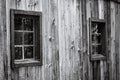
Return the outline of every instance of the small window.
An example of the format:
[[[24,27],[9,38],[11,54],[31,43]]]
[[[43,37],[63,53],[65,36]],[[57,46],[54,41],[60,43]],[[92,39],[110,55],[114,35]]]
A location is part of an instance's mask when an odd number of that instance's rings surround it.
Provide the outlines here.
[[[90,55],[91,59],[92,60],[98,60],[105,59],[106,53],[106,31],[105,20],[96,20],[92,19],[91,21],[90,32],[90,51],[91,57]]]
[[[40,12],[27,11],[17,10],[11,10],[11,57],[12,61],[11,59],[12,66],[16,66],[14,67],[21,66],[38,65],[40,65],[42,64],[42,13]]]

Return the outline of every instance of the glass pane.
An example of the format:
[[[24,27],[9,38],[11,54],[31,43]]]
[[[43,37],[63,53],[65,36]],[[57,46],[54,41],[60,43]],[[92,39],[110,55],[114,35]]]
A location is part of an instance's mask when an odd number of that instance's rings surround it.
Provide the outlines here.
[[[33,47],[24,47],[24,53],[25,51],[24,56],[26,58],[33,58]]]
[[[22,45],[22,32],[15,32],[15,36],[14,37],[15,41],[15,45]]]
[[[33,19],[29,18],[24,18],[23,20],[24,26],[24,30],[31,31],[33,31]]]
[[[33,33],[24,33],[24,44],[29,45],[33,45]]]
[[[15,59],[22,59],[22,47],[15,47],[14,51],[15,49]]]
[[[13,29],[18,30],[22,30],[22,17],[19,17],[15,16],[15,21],[14,19],[15,23],[15,28]]]
[[[92,46],[92,54],[98,54],[98,46]]]

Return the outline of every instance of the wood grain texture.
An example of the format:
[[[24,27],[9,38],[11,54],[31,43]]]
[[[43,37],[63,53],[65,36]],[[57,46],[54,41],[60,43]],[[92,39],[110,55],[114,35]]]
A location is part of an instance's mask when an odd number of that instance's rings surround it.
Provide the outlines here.
[[[114,80],[116,80],[116,70],[115,66],[116,64],[115,57],[116,59],[115,54],[115,24],[116,26],[115,21],[115,3],[113,2],[109,3],[111,4],[111,39],[110,37],[111,45],[110,43],[111,47],[110,50],[110,54],[111,68],[111,72],[110,75],[111,73],[110,77],[112,77],[109,79]]]
[[[8,28],[7,33],[8,36],[7,39],[8,40],[7,45],[11,44],[9,42],[10,36],[9,35],[10,31],[9,33],[10,27],[9,29],[10,25],[10,21],[9,23],[10,15],[9,17],[10,14],[9,13],[10,9],[26,10],[31,11],[41,11],[42,10],[42,5],[41,4],[43,3],[39,3],[37,4],[35,3],[39,1],[35,1],[34,3],[34,0],[13,0],[11,1],[7,0],[6,5],[7,3],[7,9],[6,7],[7,11],[7,20],[6,18],[7,22],[7,30]],[[33,67],[25,67],[17,68],[13,70],[7,70],[9,71],[9,76],[10,75],[9,78],[11,80],[12,79],[13,80],[41,80],[42,78],[42,68],[37,66]],[[9,48],[10,49],[8,46],[7,50],[8,48],[8,54],[9,52],[8,56],[10,56],[9,53],[10,55],[9,50],[10,52]],[[37,6],[41,6],[40,8],[38,7],[34,7]],[[38,2],[43,2],[41,0]],[[10,63],[9,61],[9,65],[10,67]],[[12,77],[13,78],[10,78],[11,75]],[[9,57],[8,59],[10,59]],[[13,73],[11,74],[10,73]]]
[[[119,69],[120,63],[120,49],[119,47],[120,43],[119,28],[120,22],[119,16],[120,18],[120,5],[114,2],[111,2],[103,0],[5,0],[0,0],[0,54],[0,80],[54,80],[94,80],[91,78],[95,75],[92,74],[92,66],[91,62],[89,58],[90,50],[89,40],[90,36],[89,35],[89,31],[90,23],[89,18],[101,19],[105,19],[107,24],[107,39],[108,37],[107,44],[107,61],[101,61],[99,65],[100,70],[100,74],[101,80],[119,80],[120,78],[120,67]],[[9,67],[11,66],[10,61],[10,9],[16,9],[30,11],[42,11],[43,15],[42,19],[43,23],[42,22],[43,44],[43,65],[41,66],[25,67],[16,68],[13,70]]]
[[[59,6],[59,41],[60,57],[60,79],[63,80],[87,80],[87,77],[85,76],[89,76],[87,74],[87,66],[86,47],[84,45],[86,45],[86,43],[84,44],[83,39],[84,41],[86,36],[82,33],[84,32],[83,25],[86,25],[82,23],[82,14],[85,14],[83,13],[82,12],[82,1],[78,0],[63,0],[58,2],[60,3]],[[83,2],[84,4],[86,3],[84,2]],[[84,8],[85,10],[85,7]],[[84,16],[85,18],[85,15]]]
[[[43,45],[44,43],[43,48],[43,68],[44,76],[43,80],[59,80],[60,76],[59,78],[59,42],[58,27],[58,0],[43,0],[43,8],[44,6],[43,12],[44,16],[43,14]]]
[[[116,13],[115,16],[116,14],[115,18],[115,22],[116,26],[115,31],[115,44],[116,58],[116,79],[119,80],[120,78],[120,37],[119,33],[120,35],[119,29],[120,31],[120,9],[119,11],[120,5],[115,5],[116,10],[115,13]]]
[[[5,40],[4,41],[5,37],[5,33],[4,32],[6,28],[6,15],[3,13],[6,13],[5,9],[6,10],[5,4],[6,4],[5,0],[0,0],[0,66],[1,64],[0,69],[0,79],[3,79],[1,80],[5,79],[9,78],[7,76],[7,70],[6,72],[7,67],[7,63],[6,60],[7,62],[5,55],[5,44],[4,46]],[[5,58],[5,59],[4,60],[4,58]],[[5,77],[6,77],[7,78],[5,78]]]

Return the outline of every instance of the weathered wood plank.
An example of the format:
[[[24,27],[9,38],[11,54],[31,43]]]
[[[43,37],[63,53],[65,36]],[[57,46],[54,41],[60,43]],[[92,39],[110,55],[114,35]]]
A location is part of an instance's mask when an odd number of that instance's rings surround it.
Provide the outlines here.
[[[111,42],[110,55],[111,68],[110,69],[111,71],[109,76],[111,80],[116,80],[116,67],[115,66],[116,64],[115,57],[116,59],[115,54],[115,3],[113,2],[109,3],[111,4],[110,8],[111,6],[111,35],[110,40]]]
[[[0,78],[1,80],[8,79],[4,77],[6,76],[7,78],[7,70],[6,72],[7,66],[6,68],[7,64],[5,61],[6,60],[6,56],[4,52],[5,48],[4,50],[5,46],[4,44],[5,42],[4,38],[5,39],[4,35],[5,36],[4,32],[6,27],[6,19],[5,21],[6,17],[6,14],[5,16],[6,10],[6,1],[4,0],[0,0],[0,66],[1,64],[0,69]],[[4,58],[5,58],[5,59],[4,60]]]
[[[105,80],[110,80],[109,74],[110,72],[110,66],[111,66],[109,61],[110,59],[110,41],[111,29],[110,24],[111,26],[110,21],[111,20],[110,16],[111,12],[110,14],[110,0],[108,1],[104,1],[104,13],[105,15],[104,16],[106,20],[106,26],[107,34],[106,32],[107,37],[106,35],[107,39],[107,46],[106,51],[107,49],[106,58],[106,75],[105,73],[106,77],[105,75]]]
[[[77,0],[66,0],[68,1],[63,0],[61,1],[59,1],[59,44],[60,42],[59,46],[60,60],[60,79],[63,80],[73,80],[82,79],[82,77],[83,73],[81,60],[82,50],[81,43],[82,45],[82,33],[81,35],[82,31],[82,24],[80,24],[82,20],[81,5],[81,1],[79,0],[75,1]]]
[[[104,19],[104,0],[98,0],[98,7],[99,15],[99,19]]]
[[[22,80],[43,80],[42,77],[42,67],[38,66],[40,67],[36,66],[32,66],[34,67],[24,67],[18,68],[16,71],[16,68],[13,72],[12,70],[12,76],[13,74],[12,78],[16,80],[19,80],[17,79]],[[11,4],[10,5],[8,1],[8,3],[10,6],[14,6],[11,8],[15,9],[25,10],[34,11],[41,11],[42,7],[42,3],[36,3],[37,2],[42,2],[42,0],[34,0],[36,1],[32,0],[15,0],[18,1]],[[39,4],[39,8],[34,6],[38,6],[38,4]],[[8,8],[8,12],[10,9],[10,8]],[[9,15],[8,18],[9,20]],[[9,27],[9,24],[8,25]],[[8,33],[9,35],[9,32]]]
[[[100,68],[101,68],[100,72],[100,76],[101,80],[104,80],[104,61],[100,61]]]
[[[17,74],[19,74],[18,78],[16,79],[21,80],[26,80],[27,74],[26,76],[27,73],[26,72],[27,68],[23,67],[22,67],[20,68],[19,69],[19,70]]]
[[[43,34],[44,32],[43,37],[44,48],[44,52],[43,56],[44,55],[43,59],[44,63],[44,80],[59,80],[59,43],[58,28],[58,0],[54,0],[48,1],[50,0],[44,0],[43,3],[44,10],[43,11]]]
[[[10,8],[26,10],[35,11],[43,11],[43,54],[43,66],[26,67],[22,67],[17,69],[14,70],[16,71],[12,71],[12,79],[18,80],[92,80],[91,74],[92,74],[90,70],[91,70],[89,58],[89,18],[104,19],[108,18],[110,16],[105,16],[110,14],[110,13],[107,13],[106,3],[102,0],[97,0],[99,1],[93,0],[83,0],[85,1],[79,0],[42,0],[31,0],[6,0],[6,8],[7,6],[6,11],[7,16],[6,20],[7,24],[7,38],[4,37],[5,38],[7,42],[4,46],[7,45],[7,53],[7,57],[4,58],[9,58],[3,61],[7,62],[5,63],[6,67],[8,64],[8,74],[4,74],[4,75],[8,75],[9,80],[10,80],[11,76],[10,63],[10,37],[9,32],[10,34],[9,10]],[[115,55],[116,51],[119,57],[119,50],[118,52],[119,46],[117,43],[119,43],[119,31],[116,31],[119,30],[119,15],[115,16],[116,15],[115,10],[116,12],[115,4],[111,1],[111,27],[107,26],[111,29],[108,31],[110,39],[110,44],[109,42],[110,50],[109,54],[111,55],[106,57],[110,58],[110,65],[112,64],[112,66],[110,66],[110,75],[109,74],[110,80],[116,79],[116,74],[119,80],[120,68],[119,70],[120,62],[119,64],[120,58],[118,57],[117,58],[118,60],[115,59],[116,53]],[[106,78],[104,78],[106,69],[106,64],[105,62],[101,62],[101,80],[106,80]],[[3,79],[3,75],[2,72],[3,66],[1,66],[1,73],[0,79]],[[1,48],[1,53],[3,50],[3,46],[2,45]],[[2,54],[0,60],[4,60],[3,59]],[[2,27],[0,31],[4,32]],[[2,15],[2,20],[4,20],[3,16]],[[115,23],[117,23],[116,27],[115,28]],[[0,40],[3,42],[2,38]],[[109,21],[106,23],[109,24]],[[3,32],[1,35],[3,36]],[[88,71],[89,69],[89,73],[88,75]],[[6,35],[5,32],[4,35]],[[3,64],[3,62],[0,63]],[[117,68],[118,72],[116,70]]]
[[[10,56],[11,53],[10,53],[10,9],[16,9],[16,5],[15,4],[16,4],[16,0],[6,0],[6,41],[5,42],[6,42],[6,47],[5,48],[6,48],[6,54],[7,56],[6,57],[7,57],[7,67],[8,67],[8,80],[14,79],[17,80],[18,79],[18,74],[17,73],[18,73],[18,69],[15,69],[15,71],[12,71],[15,72],[15,74],[13,74],[11,69],[11,62],[10,61],[11,61],[11,57]],[[17,72],[17,73],[16,72]]]
[[[119,80],[120,78],[120,34],[119,36],[120,32],[120,5],[116,4],[115,6],[116,10],[115,12],[116,12],[115,16],[116,14],[115,18],[115,22],[116,26],[115,31],[115,49],[116,53],[115,51],[116,55],[116,80]]]
[[[92,11],[91,9],[92,17],[93,18],[98,19],[99,15],[98,13],[99,13],[98,9],[99,11],[98,6],[98,1],[100,0],[91,0],[91,7]]]

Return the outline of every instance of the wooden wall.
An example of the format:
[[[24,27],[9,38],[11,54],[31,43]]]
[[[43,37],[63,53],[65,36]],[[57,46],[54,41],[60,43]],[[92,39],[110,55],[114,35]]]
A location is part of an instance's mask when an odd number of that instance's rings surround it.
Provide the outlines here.
[[[101,19],[105,19],[107,24],[107,55],[107,59],[106,61],[102,61],[100,62],[101,72],[101,80],[119,80],[120,78],[120,46],[119,48],[120,42],[120,38],[119,34],[120,26],[120,6],[117,2],[106,0],[0,0],[0,66],[0,80],[92,80],[91,68],[91,63],[89,59],[89,54],[90,56],[89,49],[89,29],[90,25],[89,18]],[[10,59],[10,9],[30,10],[31,11],[42,11],[42,25],[43,31],[42,29],[43,37],[43,65],[41,66],[25,67],[15,68],[13,71],[11,68]]]
[[[24,67],[16,68],[13,70],[11,70],[10,65],[11,67],[10,60],[10,9],[18,9],[23,10],[38,11],[42,11],[42,0],[6,0],[6,18],[7,34],[7,43],[6,41],[7,45],[6,46],[8,58],[8,80],[42,80],[42,75],[43,77],[42,73],[42,69],[41,65],[39,68],[39,66],[31,67]]]
[[[4,36],[6,33],[5,28],[6,30],[6,17],[5,12],[6,14],[5,8],[6,8],[5,4],[6,4],[5,0],[0,0],[0,79],[2,80],[6,79],[5,76],[6,75],[5,72],[7,73],[5,69],[6,68],[6,64],[5,57],[6,59],[5,55],[6,57],[5,52],[6,50],[4,45],[5,43],[4,39],[5,41],[5,36]]]

